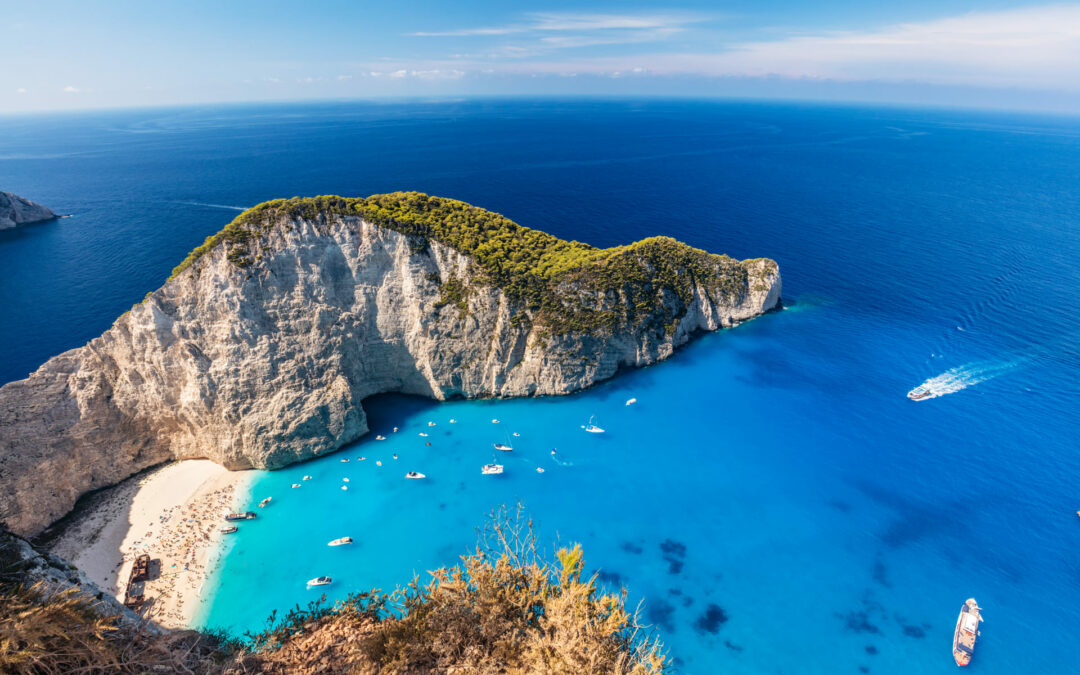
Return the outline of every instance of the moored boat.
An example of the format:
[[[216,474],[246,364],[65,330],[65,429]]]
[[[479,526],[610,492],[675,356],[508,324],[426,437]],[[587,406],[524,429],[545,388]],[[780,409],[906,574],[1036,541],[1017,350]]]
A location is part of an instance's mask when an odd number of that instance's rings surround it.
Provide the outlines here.
[[[256,513],[249,511],[244,512],[229,513],[225,517],[225,521],[236,521],[243,520],[252,519],[256,518]]]
[[[409,471],[405,476],[406,479],[421,479],[426,478],[425,474],[420,473],[415,471]]]
[[[503,465],[494,463],[482,465],[481,472],[484,475],[497,475],[502,474],[504,469]]]
[[[977,604],[974,598],[969,598],[962,607],[957,622],[954,634],[953,647],[954,660],[958,666],[967,666],[971,660],[976,640],[979,635],[979,623],[983,620],[981,616],[981,609]]]
[[[637,402],[637,398],[631,398],[626,401],[625,406],[629,406]]]
[[[383,441],[386,440],[386,437],[381,435],[377,435],[375,440],[379,441]]]
[[[328,585],[332,582],[332,578],[328,576],[322,576],[309,580],[306,585],[309,587],[315,586]]]
[[[291,483],[291,488],[295,489],[296,488],[300,488],[301,486],[301,484],[297,483],[293,483],[292,485]]]
[[[265,508],[266,505],[272,501],[272,497],[268,497],[262,500],[261,500],[259,504],[258,503],[259,508]]]
[[[494,448],[499,451],[508,452],[513,451],[512,445],[499,443],[495,443]]]
[[[590,433],[599,434],[605,433],[605,430],[594,423],[594,416],[590,418],[588,424],[582,427],[585,431]]]
[[[350,537],[346,536],[333,540],[328,543],[328,546],[334,547],[343,545],[352,544],[354,540]]]
[[[228,526],[220,529],[221,534],[229,534],[234,533],[238,531],[238,526]]]

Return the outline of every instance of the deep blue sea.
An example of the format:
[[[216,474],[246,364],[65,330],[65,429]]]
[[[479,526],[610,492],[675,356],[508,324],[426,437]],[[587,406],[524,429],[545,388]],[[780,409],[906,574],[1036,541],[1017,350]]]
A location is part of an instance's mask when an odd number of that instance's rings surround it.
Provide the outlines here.
[[[578,542],[609,589],[624,585],[662,635],[682,673],[952,673],[950,646],[955,618],[964,599],[977,597],[986,618],[971,671],[996,674],[1077,672],[1080,653],[1080,313],[1080,119],[965,112],[720,102],[547,100],[210,107],[0,118],[0,185],[72,217],[0,234],[0,382],[21,378],[55,353],[82,345],[162,282],[187,252],[246,207],[274,197],[415,190],[466,200],[557,235],[608,247],[659,233],[736,257],[772,256],[781,265],[787,309],[696,341],[659,366],[626,373],[583,394],[555,399],[445,403],[386,395],[367,403],[372,429],[390,440],[364,439],[336,455],[259,477],[251,498],[275,497],[259,519],[243,525],[207,590],[202,622],[236,631],[261,628],[270,612],[317,598],[303,583],[314,575],[333,575],[330,598],[373,587],[389,589],[471,550],[488,511],[522,500],[545,544]],[[519,432],[501,478],[479,475],[506,432]],[[927,380],[938,396],[913,403],[904,394]],[[580,429],[593,414],[608,433],[590,436]],[[325,542],[348,534],[357,540],[352,547],[328,548]],[[423,471],[427,481],[405,481],[407,470]]]

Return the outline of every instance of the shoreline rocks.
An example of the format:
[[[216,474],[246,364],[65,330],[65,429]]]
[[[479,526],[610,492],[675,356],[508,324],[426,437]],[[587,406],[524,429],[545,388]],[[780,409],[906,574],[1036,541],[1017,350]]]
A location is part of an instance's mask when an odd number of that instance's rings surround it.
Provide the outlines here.
[[[0,230],[9,229],[22,225],[52,220],[58,217],[53,211],[42,205],[11,193],[0,191]]]

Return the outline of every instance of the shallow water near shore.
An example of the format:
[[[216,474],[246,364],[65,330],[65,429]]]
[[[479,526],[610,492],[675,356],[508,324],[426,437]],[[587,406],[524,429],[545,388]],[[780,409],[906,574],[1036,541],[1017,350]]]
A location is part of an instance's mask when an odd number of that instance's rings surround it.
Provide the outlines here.
[[[988,673],[1069,672],[1080,658],[1080,644],[1066,628],[1080,620],[1079,493],[1080,318],[1071,309],[1080,290],[1080,122],[1074,119],[971,113],[728,103],[519,101],[396,105],[347,104],[162,110],[0,119],[0,185],[74,217],[0,235],[0,382],[20,378],[50,356],[84,343],[161,281],[185,254],[244,207],[277,196],[415,189],[463,199],[557,235],[608,246],[659,233],[738,257],[770,256],[781,264],[787,308],[735,328],[701,337],[658,367],[626,372],[586,392],[563,398],[442,403],[391,395],[365,402],[372,434],[338,453],[257,478],[250,497],[275,499],[229,538],[221,564],[205,586],[201,624],[240,632],[260,629],[272,610],[376,587],[388,590],[473,549],[478,527],[494,507],[523,501],[544,543],[578,542],[608,588],[626,585],[685,673],[942,673],[954,670],[949,648],[956,615],[965,598],[977,597],[986,619],[971,668]],[[480,468],[509,437],[515,451],[497,454],[506,474],[482,477]],[[925,382],[936,397],[913,403],[904,394]],[[332,575],[330,588],[306,590],[307,578]],[[348,534],[357,543],[332,549],[326,542]],[[605,435],[580,429],[594,414]],[[410,469],[427,474],[422,482],[403,479]]]

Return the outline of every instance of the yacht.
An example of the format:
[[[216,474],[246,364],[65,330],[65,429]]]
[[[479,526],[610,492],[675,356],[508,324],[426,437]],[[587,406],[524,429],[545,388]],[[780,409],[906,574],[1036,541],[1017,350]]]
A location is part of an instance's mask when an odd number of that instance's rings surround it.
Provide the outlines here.
[[[353,538],[346,536],[333,540],[328,543],[328,546],[334,547],[353,543]]]
[[[581,427],[586,431],[590,433],[598,434],[605,433],[605,430],[597,425],[593,421],[595,416],[590,417],[588,425]]]
[[[317,586],[328,585],[332,582],[332,578],[328,576],[323,576],[315,578],[308,581],[307,584],[308,587]]]
[[[512,445],[507,444],[495,443],[494,448],[499,451],[508,452],[513,451]]]
[[[953,655],[957,666],[967,666],[972,658],[975,642],[979,634],[979,624],[982,620],[981,611],[974,598],[969,598],[962,606],[955,629],[953,643]]]
[[[504,469],[503,465],[494,463],[490,463],[482,466],[481,471],[482,475],[497,475],[502,474]]]
[[[411,471],[405,474],[405,479],[421,479],[426,478],[425,474],[420,473],[415,471]]]
[[[920,385],[907,394],[908,398],[916,401],[930,397],[934,393],[925,385]]]

